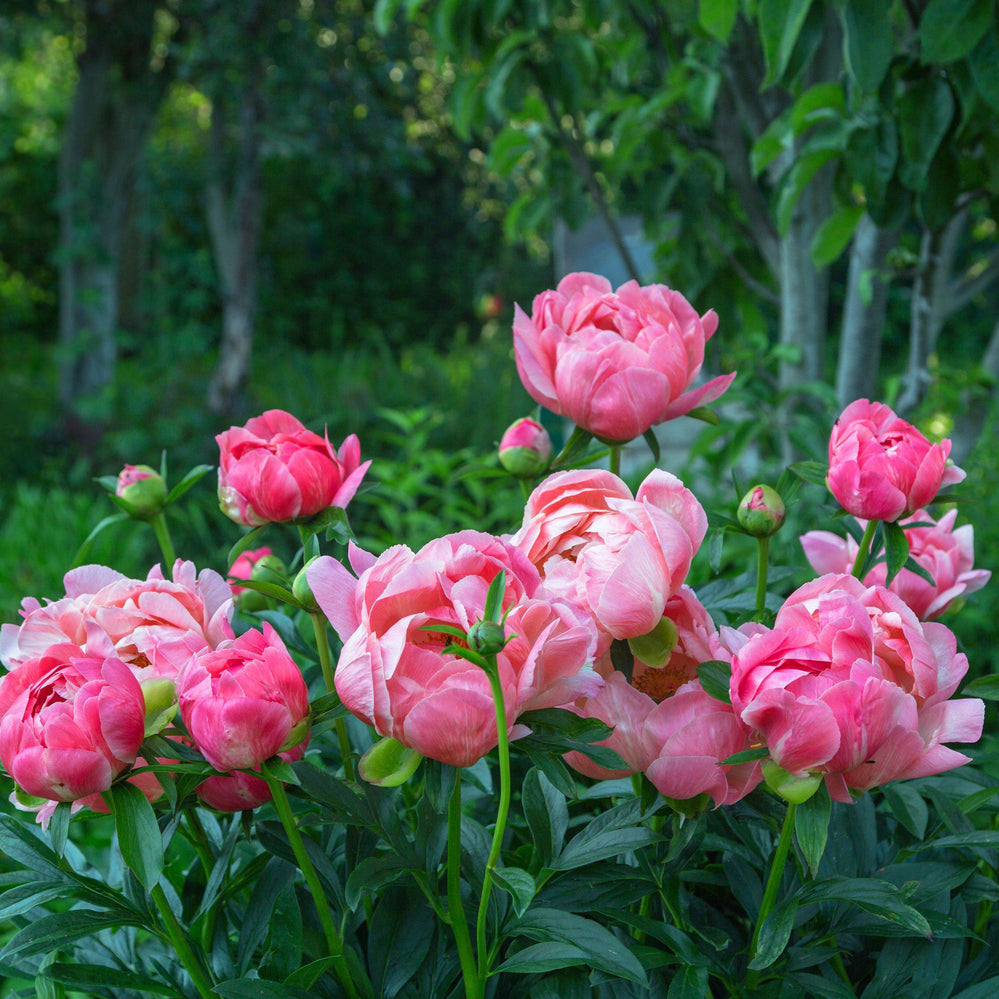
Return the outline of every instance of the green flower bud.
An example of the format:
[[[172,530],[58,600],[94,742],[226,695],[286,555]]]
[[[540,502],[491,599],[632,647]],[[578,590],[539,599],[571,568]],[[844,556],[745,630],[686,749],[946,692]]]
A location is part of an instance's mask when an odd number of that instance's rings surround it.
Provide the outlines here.
[[[391,737],[383,737],[364,753],[358,763],[358,774],[367,782],[383,787],[394,787],[402,784],[414,774],[423,758],[419,753],[403,745]]]
[[[315,558],[309,560],[297,574],[292,585],[292,591],[296,599],[301,603],[303,607],[311,613],[317,613],[320,609],[307,579],[307,570]]]
[[[119,474],[115,494],[130,505],[136,517],[145,518],[153,516],[164,508],[167,494],[166,484],[161,476],[151,466],[126,464]]]
[[[635,658],[653,669],[661,669],[667,665],[679,640],[678,628],[672,620],[664,616],[652,630],[644,635],[628,639],[628,644]]]
[[[176,685],[172,680],[161,677],[155,677],[142,681],[140,685],[145,702],[145,737],[156,735],[170,724],[178,710]]]
[[[792,804],[802,804],[813,796],[816,792],[823,779],[823,774],[809,774],[803,777],[794,776],[771,760],[763,760],[760,765],[764,779],[768,786],[780,797]]]
[[[503,649],[506,643],[506,636],[502,625],[491,621],[480,621],[470,628],[468,634],[469,647],[473,650],[484,655],[495,655]]]
[[[759,484],[748,491],[740,503],[737,512],[738,523],[751,535],[758,537],[769,537],[779,530],[784,520],[786,511],[784,503],[778,493],[770,486]]]
[[[546,429],[536,421],[526,417],[517,420],[506,430],[500,442],[498,453],[501,465],[514,476],[521,478],[532,478],[545,470],[551,458],[552,446],[550,437]]]

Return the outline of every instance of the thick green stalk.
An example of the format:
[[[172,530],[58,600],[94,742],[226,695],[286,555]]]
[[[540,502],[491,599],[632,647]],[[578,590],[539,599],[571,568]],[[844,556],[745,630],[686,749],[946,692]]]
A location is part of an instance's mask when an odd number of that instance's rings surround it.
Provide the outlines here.
[[[783,823],[776,851],[774,855],[750,946],[751,959],[755,956],[761,927],[766,918],[773,909],[787,857],[793,838],[796,808],[795,803],[789,803]]]
[[[857,579],[862,579],[873,537],[879,522],[875,520],[870,520],[867,524],[860,543],[858,552],[852,573]]]
[[[271,791],[274,805],[286,832],[300,870],[312,895],[326,939],[330,957],[337,977],[350,999],[359,999],[344,952],[344,946],[319,877],[307,853],[283,784],[278,780],[266,775],[265,779]]]
[[[621,445],[611,445],[609,449],[609,469],[611,473],[620,476],[621,458]]]
[[[310,613],[325,685],[328,693],[335,693],[334,678],[334,669],[330,652],[327,634],[327,621],[325,615],[318,611]],[[351,781],[355,779],[352,751],[344,718],[339,718],[334,722],[346,779]]]
[[[756,598],[754,614],[754,621],[760,621],[766,608],[766,601],[770,536],[757,538],[757,565]]]
[[[177,920],[159,883],[152,887],[150,894],[160,913],[169,939],[175,950],[182,965],[190,976],[199,995],[204,999],[215,999],[212,982],[201,962],[193,952],[185,932]]]
[[[166,564],[165,569],[168,578],[172,578],[173,567],[176,559],[175,552],[166,522],[163,511],[158,511],[149,521],[153,529]]]
[[[447,869],[448,919],[456,942],[465,988],[466,999],[479,999],[483,995],[484,983],[479,977],[461,897],[460,881],[461,823],[461,779],[458,775],[449,803],[448,822]]]
[[[476,928],[476,942],[478,958],[478,974],[480,981],[484,981],[489,971],[489,959],[486,943],[486,929],[488,906],[492,885],[492,876],[498,862],[510,806],[511,792],[510,757],[505,704],[495,656],[491,656],[487,671],[495,704],[498,740],[498,751],[500,770],[500,797],[491,847],[484,874],[482,893],[479,904]]]

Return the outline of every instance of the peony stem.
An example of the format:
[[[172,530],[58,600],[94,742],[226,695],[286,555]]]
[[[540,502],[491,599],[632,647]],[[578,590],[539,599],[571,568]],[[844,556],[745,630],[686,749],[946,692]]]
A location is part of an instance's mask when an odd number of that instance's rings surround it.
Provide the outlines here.
[[[469,931],[461,898],[460,878],[461,824],[461,778],[458,774],[449,804],[448,819],[447,869],[448,917],[456,943],[465,986],[466,999],[479,999],[483,993],[482,982],[478,974]]]
[[[757,537],[757,565],[756,598],[753,620],[758,622],[762,619],[766,606],[769,549],[770,537]]]
[[[612,474],[620,476],[621,458],[621,445],[611,445],[609,448],[609,469]]]
[[[166,564],[165,567],[168,578],[172,578],[173,567],[176,560],[175,552],[166,522],[164,513],[161,509],[149,519]]]
[[[481,982],[487,977],[489,960],[486,945],[486,927],[489,897],[491,892],[493,872],[498,862],[510,805],[511,791],[510,759],[505,704],[495,656],[491,656],[487,670],[495,706],[498,741],[497,745],[500,770],[500,797],[492,843],[484,874],[482,892],[478,909],[476,929],[476,942],[478,957],[478,977]]]
[[[161,885],[157,883],[152,887],[150,894],[160,913],[170,941],[174,948],[181,963],[190,976],[199,995],[204,999],[214,999],[216,994],[213,990],[213,984],[198,957],[194,954],[185,932],[179,923],[166,897]]]
[[[789,803],[784,819],[776,851],[773,858],[760,909],[750,944],[750,952],[751,958],[755,956],[760,932],[763,923],[773,908],[793,836],[795,824],[795,815],[797,806],[793,803]]]
[[[328,693],[335,693],[334,672],[327,634],[327,621],[325,615],[318,611],[310,613],[325,685]],[[344,718],[337,718],[334,723],[343,764],[345,777],[350,781],[355,780],[352,752]]]
[[[879,522],[875,520],[869,520],[863,534],[852,573],[857,579],[862,579],[864,575],[867,561],[870,550],[873,537]]]
[[[350,999],[359,999],[344,952],[344,947],[319,877],[308,855],[283,784],[265,773],[264,777],[271,791],[274,805],[287,834],[288,839],[314,901],[325,936],[336,975]]]

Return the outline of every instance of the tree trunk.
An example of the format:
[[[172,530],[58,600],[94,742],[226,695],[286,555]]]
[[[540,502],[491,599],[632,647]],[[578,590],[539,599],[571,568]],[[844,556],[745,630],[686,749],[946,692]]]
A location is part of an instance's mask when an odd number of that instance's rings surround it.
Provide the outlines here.
[[[881,229],[865,214],[861,219],[852,241],[846,294],[843,311],[836,380],[836,396],[840,411],[855,399],[864,398],[872,399],[877,396],[881,345],[886,313],[888,284],[884,270],[887,254],[898,238],[895,231]]]
[[[231,195],[227,194],[224,169],[226,151],[224,109],[219,101],[213,107],[210,140],[210,173],[206,188],[206,213],[219,279],[223,310],[222,336],[217,364],[209,385],[207,403],[214,413],[230,415],[237,411],[250,371],[257,299],[257,255],[263,208],[260,172],[260,102],[253,83],[248,83],[242,99],[235,166]]]
[[[999,383],[999,322],[996,322],[981,363],[984,384],[976,385],[972,391],[967,393],[955,424],[951,437],[952,444],[951,457],[958,466],[968,459],[981,436],[997,398],[997,387]]]
[[[60,271],[59,396],[65,411],[75,419],[92,420],[92,412],[80,412],[112,384],[117,353],[115,336],[118,324],[118,289],[123,225],[138,157],[164,89],[167,75],[162,67],[154,74],[149,57],[156,4],[146,0],[117,4],[90,0],[85,4],[86,44],[78,59],[79,78],[64,132],[59,164]]]

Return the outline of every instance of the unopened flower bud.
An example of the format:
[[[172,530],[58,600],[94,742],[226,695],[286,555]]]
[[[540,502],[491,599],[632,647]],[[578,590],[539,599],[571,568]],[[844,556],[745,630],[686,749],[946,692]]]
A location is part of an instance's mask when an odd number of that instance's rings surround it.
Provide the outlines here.
[[[393,787],[401,785],[413,775],[424,757],[414,750],[408,748],[391,737],[384,737],[375,743],[362,755],[358,765],[358,772],[363,780],[381,787]]]
[[[652,669],[661,669],[667,665],[679,640],[679,632],[676,624],[669,618],[664,616],[650,632],[627,640],[634,657]]]
[[[824,778],[821,774],[810,774],[803,776],[796,776],[790,773],[771,760],[767,759],[761,762],[761,769],[765,782],[775,793],[786,801],[793,804],[802,804],[813,796]]]
[[[785,506],[779,494],[770,486],[761,484],[755,486],[746,493],[739,505],[737,513],[738,523],[750,534],[756,537],[769,537],[779,530],[785,518]]]
[[[506,430],[500,442],[498,454],[500,462],[505,469],[513,475],[520,478],[530,478],[541,473],[548,465],[551,458],[552,444],[547,430],[535,420],[526,417],[517,420]]]
[[[472,626],[468,632],[468,641],[471,649],[484,655],[495,655],[503,649],[506,643],[506,638],[502,624],[490,621],[480,621]]]
[[[145,727],[144,734],[147,738],[161,732],[173,719],[178,709],[176,684],[166,677],[154,677],[141,682],[140,685],[145,705]]]
[[[297,574],[293,582],[292,591],[295,597],[308,612],[315,613],[320,609],[307,579],[307,571],[315,558],[308,561]]]
[[[162,477],[152,468],[146,465],[136,465],[126,464],[119,474],[115,494],[129,503],[137,516],[150,516],[157,513],[163,509],[167,494],[166,485]]]

